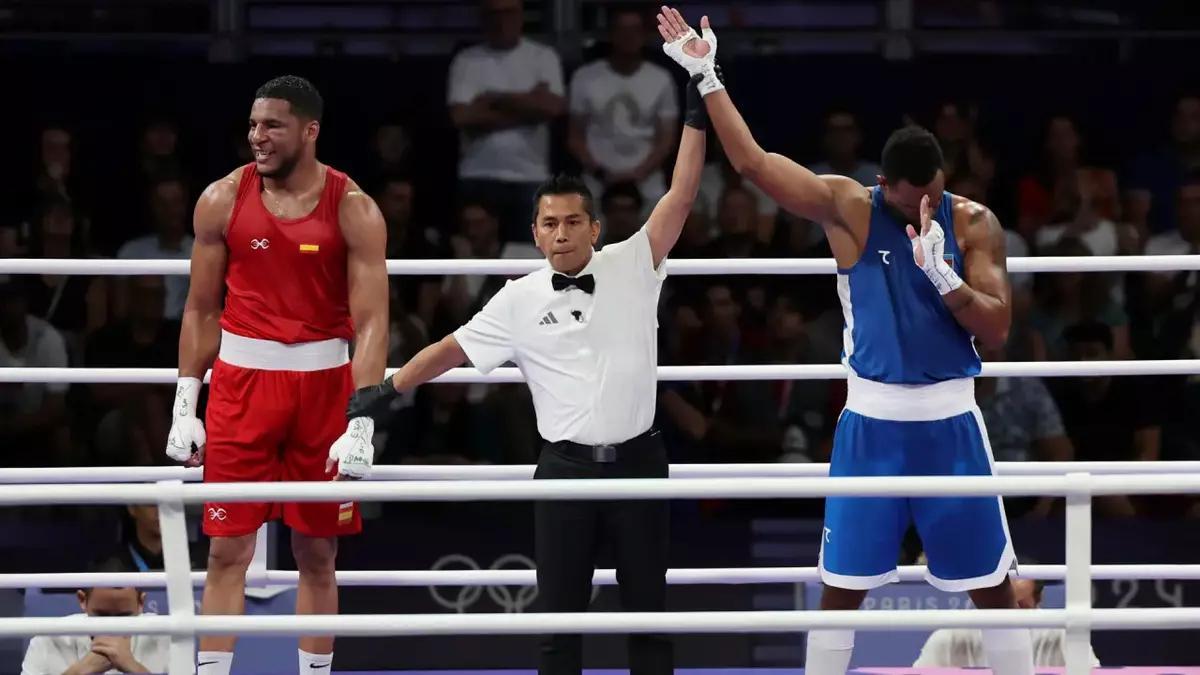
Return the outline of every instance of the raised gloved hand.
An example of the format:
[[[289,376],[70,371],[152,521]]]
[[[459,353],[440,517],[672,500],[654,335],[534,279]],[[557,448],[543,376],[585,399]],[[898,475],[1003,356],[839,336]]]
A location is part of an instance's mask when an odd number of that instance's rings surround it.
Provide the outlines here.
[[[914,260],[941,295],[945,295],[961,287],[964,283],[955,271],[944,259],[945,235],[941,225],[931,217],[928,195],[924,195],[920,205],[921,229],[919,235],[911,224],[905,227],[913,247]]]
[[[663,51],[692,76],[698,75],[702,76],[696,85],[701,96],[706,96],[711,93],[724,89],[724,85],[716,70],[717,39],[710,26],[707,15],[701,19],[701,34],[699,35],[686,22],[677,10],[664,6],[658,15],[658,29],[664,40]]]
[[[166,454],[175,461],[182,462],[189,466],[198,466],[203,464],[206,433],[202,422],[196,415],[199,395],[202,384],[200,379],[193,377],[180,377],[178,381],[172,412],[172,422],[166,445]]]

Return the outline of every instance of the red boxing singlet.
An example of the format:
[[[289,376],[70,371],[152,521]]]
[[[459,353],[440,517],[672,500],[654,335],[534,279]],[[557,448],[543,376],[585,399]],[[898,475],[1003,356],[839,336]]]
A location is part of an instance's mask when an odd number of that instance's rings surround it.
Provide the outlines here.
[[[270,213],[261,202],[262,179],[253,163],[244,167],[226,238],[228,257],[225,281],[227,289],[221,324],[223,329],[241,336],[291,344],[339,338],[350,340],[354,334],[349,309],[346,245],[339,227],[338,211],[347,181],[346,174],[327,167],[325,185],[316,208],[309,214],[297,219],[281,219]]]

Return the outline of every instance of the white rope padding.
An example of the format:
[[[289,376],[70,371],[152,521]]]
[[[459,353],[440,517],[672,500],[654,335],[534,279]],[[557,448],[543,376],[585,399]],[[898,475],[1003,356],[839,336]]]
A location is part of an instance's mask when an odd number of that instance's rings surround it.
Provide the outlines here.
[[[136,483],[166,480],[202,481],[203,469],[178,466],[148,467],[113,467],[0,468],[0,484],[107,483]],[[1072,462],[1004,461],[994,463],[999,475],[1051,476],[1079,473],[1099,475],[1132,474],[1171,474],[1200,473],[1200,461],[1080,461]],[[447,480],[532,480],[536,466],[531,464],[517,465],[375,465],[367,481]],[[828,477],[829,463],[738,463],[734,464],[674,464],[669,466],[669,476],[675,479],[684,478]]]
[[[1007,260],[1009,273],[1062,272],[1176,271],[1200,269],[1200,255],[1125,256],[1012,257]],[[106,259],[45,259],[13,258],[0,260],[0,274],[129,275],[186,275],[190,273],[188,260]],[[792,258],[759,258],[755,259],[668,259],[667,272],[672,275],[764,274],[768,275],[813,274],[832,274],[837,271],[834,259]],[[513,276],[529,273],[545,265],[545,261],[526,259],[459,260],[455,259],[432,260],[388,260],[387,267],[390,275],[483,274]]]
[[[347,481],[267,483],[9,485],[0,491],[0,505],[93,504],[153,503],[166,499],[179,499],[184,503],[227,502],[439,501],[607,500],[612,499],[788,499],[830,496],[1030,496],[1166,494],[1200,493],[1200,474],[1092,476],[1084,474],[1061,476],[953,476],[647,479],[564,479],[521,481],[431,481],[387,482]]]
[[[981,375],[985,377],[1061,377],[1159,375],[1185,375],[1200,374],[1200,359],[1166,360],[1000,362],[983,364]],[[658,366],[658,381],[804,380],[817,379],[846,379],[847,370],[842,364],[781,364],[774,365],[694,366]],[[175,384],[179,371],[169,368],[0,368],[0,383],[148,383]],[[437,383],[520,383],[525,379],[517,367],[496,368],[486,376],[473,368],[455,368],[431,381]],[[393,373],[397,368],[388,368],[387,373]]]
[[[443,586],[536,586],[536,571],[527,569],[465,570],[337,570],[336,577],[338,586],[420,587]],[[756,567],[752,568],[684,568],[667,570],[666,582],[671,585],[746,585],[820,582],[819,570],[815,567]],[[166,572],[124,572],[120,573],[16,573],[0,574],[0,589],[121,587],[162,588],[166,582]],[[1128,564],[1124,565],[1091,565],[1091,578],[1095,580],[1200,580],[1200,564]],[[1063,581],[1066,574],[1066,565],[1023,565],[1014,577],[1050,581]],[[269,570],[264,574],[247,574],[247,583],[296,586],[299,579],[298,571]],[[900,566],[898,570],[899,582],[924,581],[926,566]],[[592,584],[603,586],[616,585],[615,569],[597,569]],[[190,572],[192,586],[204,586],[205,571]]]
[[[1200,608],[1089,609],[1081,611],[1054,609],[1008,610],[897,610],[884,612],[840,611],[720,611],[641,613],[619,612],[574,613],[526,613],[337,615],[189,616],[0,618],[0,637],[31,635],[140,634],[259,635],[420,636],[441,635],[505,635],[557,633],[713,633],[731,634],[793,632],[821,629],[911,630],[917,629],[1011,627],[1060,628],[1072,622],[1089,621],[1091,629],[1187,629],[1200,627]]]

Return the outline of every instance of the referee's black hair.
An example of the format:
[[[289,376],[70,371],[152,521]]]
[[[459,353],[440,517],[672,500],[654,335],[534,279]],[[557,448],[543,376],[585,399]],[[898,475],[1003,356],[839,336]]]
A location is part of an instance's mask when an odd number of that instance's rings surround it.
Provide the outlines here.
[[[567,174],[560,174],[549,179],[540,185],[535,194],[532,207],[532,222],[537,223],[541,197],[549,195],[563,195],[578,194],[582,199],[583,207],[589,218],[593,222],[597,220],[593,195],[582,178]]]
[[[894,185],[905,180],[915,187],[923,187],[930,183],[944,164],[943,153],[935,136],[924,128],[914,125],[903,127],[893,132],[886,142],[882,152],[882,173],[889,183]]]
[[[295,115],[320,122],[323,114],[323,99],[318,91],[311,82],[302,77],[291,75],[284,75],[272,79],[260,86],[255,94],[255,99],[268,98],[285,100],[290,103],[292,111]]]

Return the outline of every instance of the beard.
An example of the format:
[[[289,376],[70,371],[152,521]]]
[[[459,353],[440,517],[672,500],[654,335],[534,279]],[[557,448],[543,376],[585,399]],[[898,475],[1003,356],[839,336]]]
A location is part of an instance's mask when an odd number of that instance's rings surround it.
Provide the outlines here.
[[[286,179],[295,169],[299,160],[299,153],[286,158],[280,157],[278,166],[275,169],[267,171],[259,171],[259,175],[274,179]]]

